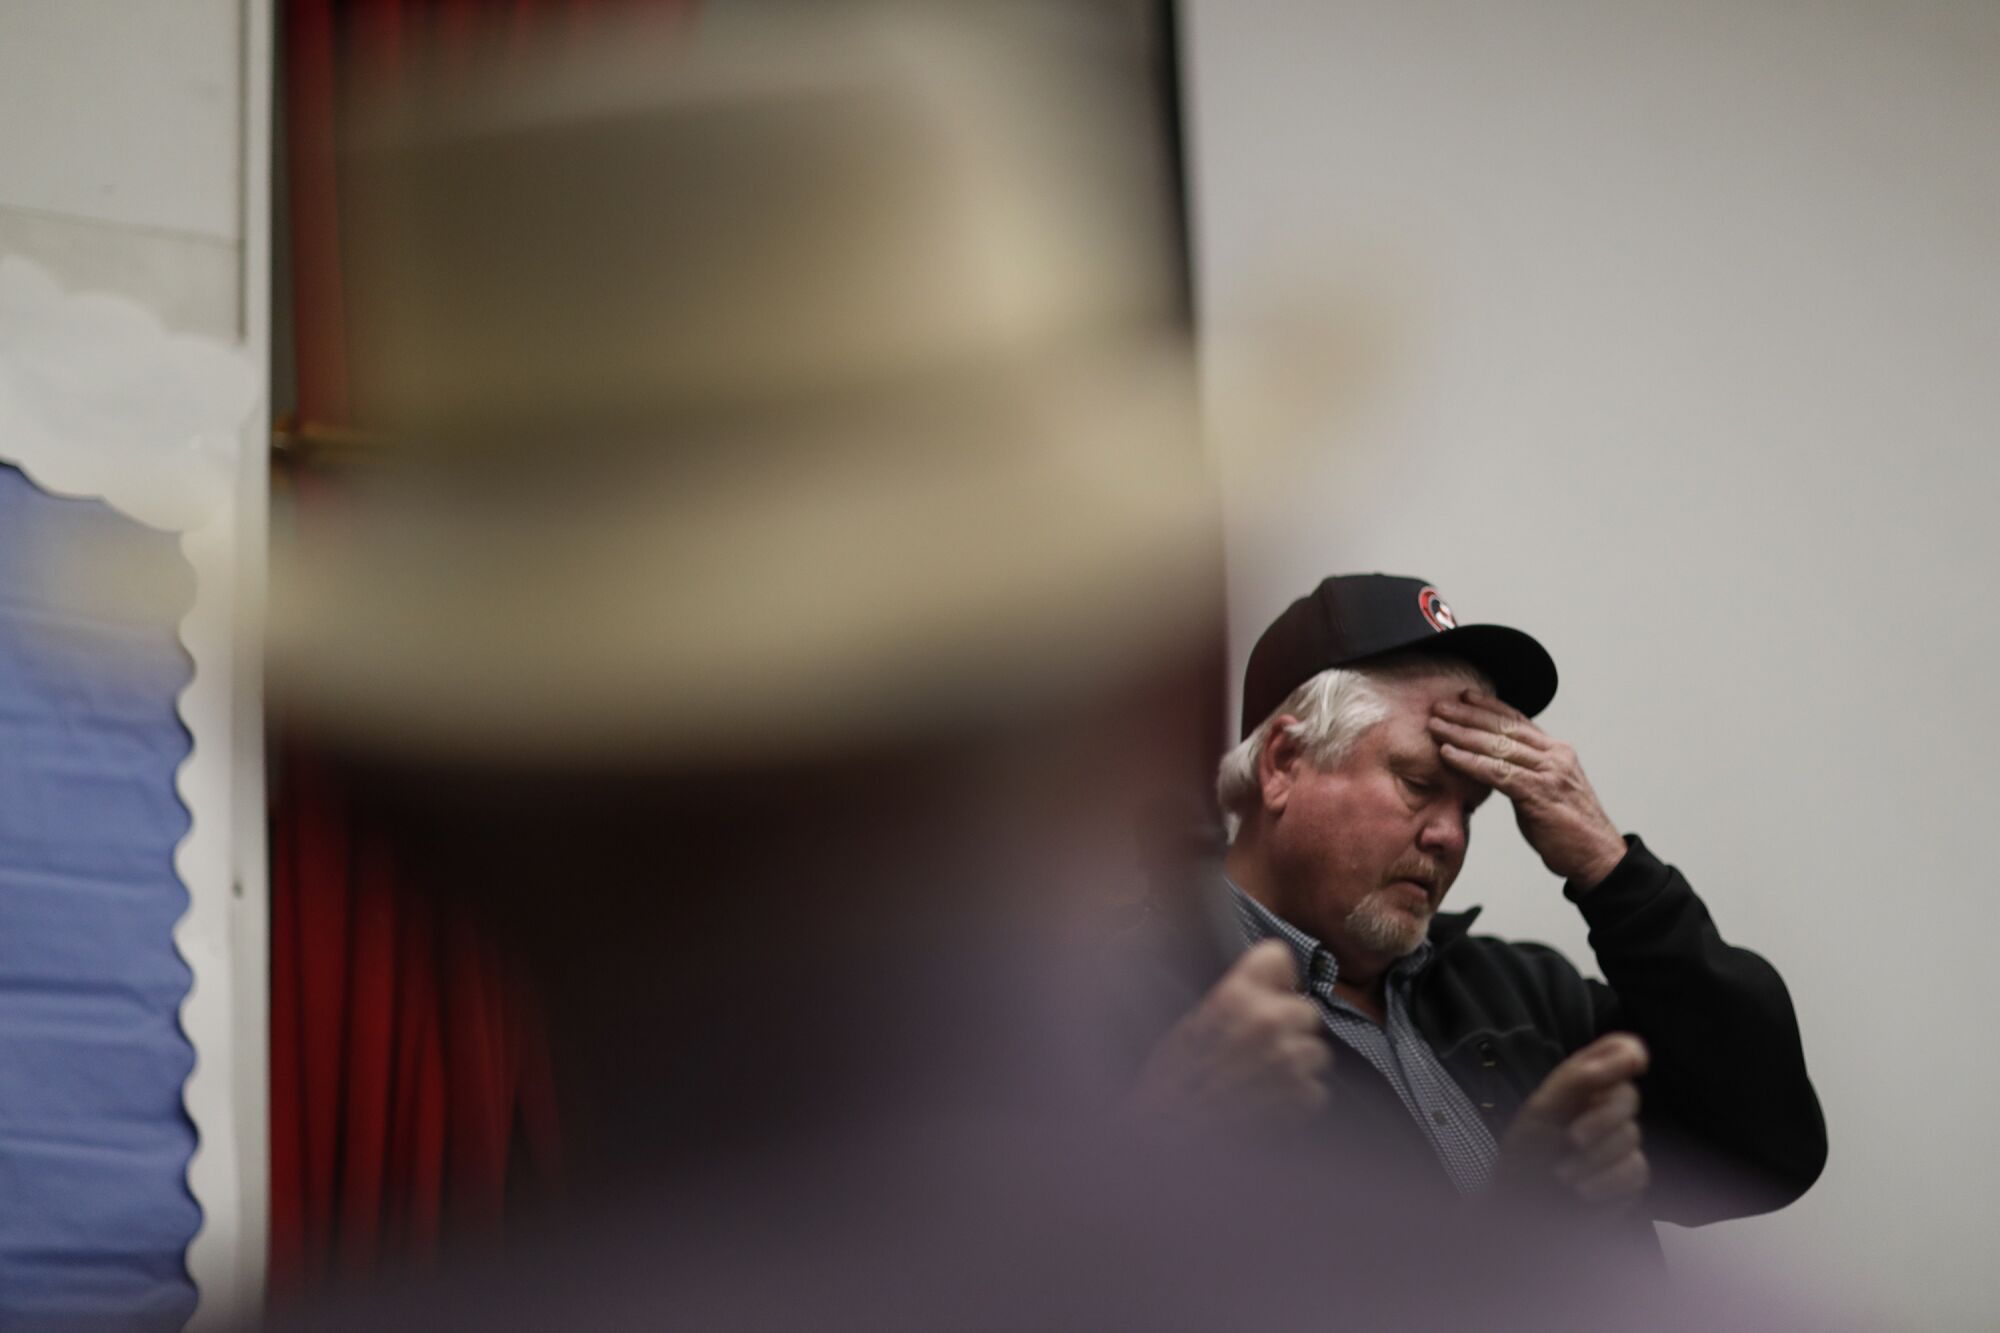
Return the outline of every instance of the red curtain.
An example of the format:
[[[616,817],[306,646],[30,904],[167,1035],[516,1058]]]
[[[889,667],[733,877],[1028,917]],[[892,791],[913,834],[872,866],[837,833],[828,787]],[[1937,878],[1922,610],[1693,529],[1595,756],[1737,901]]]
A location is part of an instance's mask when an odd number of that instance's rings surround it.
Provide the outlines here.
[[[544,1035],[534,1003],[476,921],[413,875],[397,824],[371,803],[338,764],[293,742],[277,764],[272,869],[272,1142],[271,1291],[279,1301],[336,1278],[360,1277],[386,1266],[422,1265],[435,1257],[446,1234],[494,1230],[504,1218],[512,1162],[523,1161],[551,1188],[559,1165],[552,1083]]]
[[[558,1139],[546,1038],[535,1004],[477,922],[421,876],[438,874],[436,858],[413,858],[405,831],[340,764],[275,725],[272,824],[270,1294],[280,1304],[331,1281],[428,1262],[451,1235],[499,1227],[523,1162],[542,1188],[553,1188],[558,1174]],[[394,79],[415,60],[444,63],[509,42],[559,40],[615,6],[607,0],[293,0],[284,7],[284,79],[295,345],[300,433],[351,425],[340,249],[336,119],[342,89],[359,77]],[[293,488],[300,522],[338,505],[339,480],[312,475],[309,463]],[[660,0],[649,7],[672,19],[690,6]]]

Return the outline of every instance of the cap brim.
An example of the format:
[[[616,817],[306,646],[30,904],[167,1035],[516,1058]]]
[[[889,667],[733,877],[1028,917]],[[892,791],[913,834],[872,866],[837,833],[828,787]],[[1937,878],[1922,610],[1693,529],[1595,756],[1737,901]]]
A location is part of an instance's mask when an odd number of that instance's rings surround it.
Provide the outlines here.
[[[1458,658],[1476,667],[1493,682],[1497,696],[1531,718],[1544,709],[1557,693],[1558,673],[1552,657],[1536,639],[1521,631],[1501,625],[1477,624],[1446,630],[1373,657],[1419,653]]]

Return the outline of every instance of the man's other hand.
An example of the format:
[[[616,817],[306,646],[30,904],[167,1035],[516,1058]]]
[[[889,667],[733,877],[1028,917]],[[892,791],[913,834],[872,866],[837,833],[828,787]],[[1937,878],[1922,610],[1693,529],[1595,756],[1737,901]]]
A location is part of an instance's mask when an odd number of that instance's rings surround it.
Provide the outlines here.
[[[1170,1029],[1149,1055],[1132,1098],[1133,1108],[1144,1114],[1181,1122],[1213,1122],[1251,1117],[1299,1124],[1326,1107],[1329,1095],[1325,1079],[1333,1057],[1313,1003],[1296,993],[1296,969],[1291,953],[1281,941],[1267,940],[1248,950],[1194,1008]]]
[[[1649,1058],[1644,1042],[1630,1033],[1610,1033],[1574,1053],[1548,1075],[1523,1106],[1501,1142],[1501,1181],[1538,1192],[1551,1180],[1587,1203],[1627,1201],[1642,1193],[1650,1181],[1650,1169],[1642,1148],[1636,1080],[1646,1071]]]
[[[1525,715],[1490,694],[1468,689],[1459,699],[1437,702],[1429,726],[1446,764],[1475,781],[1501,792],[1512,803],[1520,831],[1550,871],[1588,890],[1604,880],[1625,856],[1627,847],[1584,774],[1573,748],[1542,733]]]

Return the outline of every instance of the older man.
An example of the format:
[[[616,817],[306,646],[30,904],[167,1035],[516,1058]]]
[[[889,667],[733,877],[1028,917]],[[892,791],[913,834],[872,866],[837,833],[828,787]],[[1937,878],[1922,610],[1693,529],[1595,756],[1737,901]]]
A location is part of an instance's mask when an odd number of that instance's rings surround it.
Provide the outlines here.
[[[1556,667],[1538,641],[1510,627],[1459,624],[1438,592],[1422,580],[1376,574],[1330,578],[1279,616],[1256,644],[1246,670],[1242,742],[1222,760],[1217,788],[1231,840],[1210,900],[1248,949],[1153,1049],[1141,1081],[1141,1104],[1171,1111],[1243,1105],[1327,1118],[1370,1149],[1466,1196],[1488,1193],[1498,1180],[1571,1192],[1586,1204],[1643,1198],[1643,1216],[1691,1224],[1780,1207],[1808,1189],[1825,1162],[1825,1133],[1784,982],[1762,957],[1726,943],[1687,880],[1608,818],[1571,749],[1530,721],[1555,694]],[[1603,982],[1588,979],[1552,949],[1470,934],[1476,912],[1438,912],[1466,858],[1472,815],[1495,791],[1511,803],[1520,830],[1585,918]]]

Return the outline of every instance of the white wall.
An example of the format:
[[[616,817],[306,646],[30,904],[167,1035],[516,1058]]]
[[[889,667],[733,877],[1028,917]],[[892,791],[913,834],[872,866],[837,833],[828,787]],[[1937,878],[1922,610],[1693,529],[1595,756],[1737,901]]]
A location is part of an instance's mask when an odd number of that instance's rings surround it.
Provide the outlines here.
[[[0,256],[24,256],[75,293],[109,293],[135,302],[174,334],[197,334],[253,366],[260,385],[268,356],[272,0],[0,0]],[[231,662],[231,645],[261,587],[267,487],[268,411],[258,410],[243,426],[235,499],[227,515],[186,541],[199,569],[213,558],[224,582],[218,614],[182,630],[204,673],[181,703],[200,752],[181,780],[198,825],[178,860],[194,903],[176,938],[197,979],[182,1019],[199,1054],[186,1097],[203,1141],[189,1175],[206,1221],[188,1259],[204,1300],[197,1321],[218,1322],[259,1293],[263,1266],[266,1176],[266,927],[260,701],[252,657]],[[222,649],[204,661],[194,635]]]
[[[1807,5],[1765,0],[1396,0],[1193,0],[1188,17],[1199,286],[1211,356],[1213,434],[1228,493],[1235,663],[1271,614],[1326,572],[1380,568],[1434,579],[1463,621],[1497,618],[1543,636],[1565,677],[1546,725],[1576,744],[1612,815],[1685,869],[1728,935],[1771,956],[1792,985],[1833,1141],[1822,1184],[1782,1215],[1668,1236],[1676,1265],[1731,1264],[1812,1291],[1865,1326],[1988,1328],[2000,1313],[2000,1268],[1989,1257],[2000,1188],[1993,1124],[2000,1074],[1989,1031],[2000,897],[1985,863],[1999,717],[1992,510],[2000,469],[2000,7],[1975,0],[1867,0]],[[1585,959],[1584,931],[1498,808],[1481,817],[1455,906],[1484,901],[1496,933],[1544,938]],[[1257,331],[1303,309],[1327,336],[1282,372]]]
[[[69,282],[129,295],[156,310],[178,329],[232,338],[242,336],[242,0],[9,0],[0,10],[0,209],[0,248],[34,259]]]

